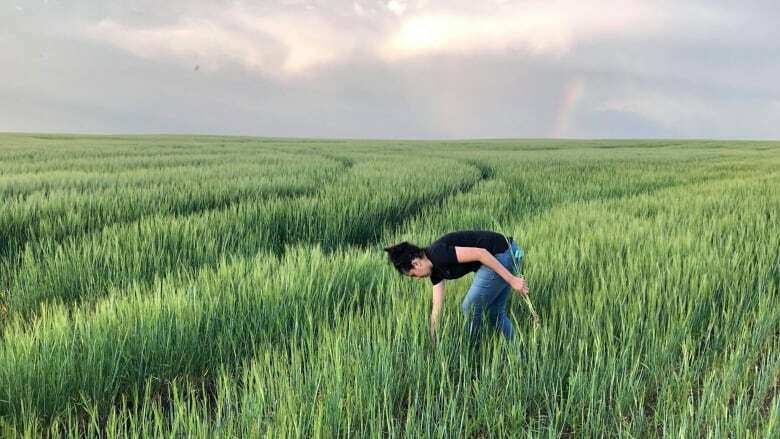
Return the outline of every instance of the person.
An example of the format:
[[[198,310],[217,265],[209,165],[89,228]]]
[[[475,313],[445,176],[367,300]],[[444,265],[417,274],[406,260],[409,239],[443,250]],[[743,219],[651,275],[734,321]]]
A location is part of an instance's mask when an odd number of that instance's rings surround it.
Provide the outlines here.
[[[430,334],[434,340],[445,291],[445,279],[457,279],[471,272],[477,273],[462,303],[462,310],[466,320],[466,330],[474,339],[479,333],[482,325],[484,312],[487,311],[489,322],[494,329],[500,331],[508,340],[512,340],[514,335],[513,325],[506,312],[508,300],[512,289],[522,294],[528,294],[529,288],[524,278],[515,276],[522,273],[523,252],[519,245],[511,238],[495,232],[479,230],[465,230],[448,233],[440,237],[428,246],[422,248],[405,241],[390,247],[384,248],[390,261],[400,274],[417,278],[429,277],[432,284],[432,309],[430,319]],[[513,261],[513,256],[518,256],[519,260]]]

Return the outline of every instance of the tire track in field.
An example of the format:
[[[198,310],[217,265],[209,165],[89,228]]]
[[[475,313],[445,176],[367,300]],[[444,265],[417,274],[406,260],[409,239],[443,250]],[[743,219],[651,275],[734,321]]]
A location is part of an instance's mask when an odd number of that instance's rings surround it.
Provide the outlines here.
[[[413,208],[404,215],[389,222],[383,227],[377,230],[376,236],[367,238],[357,243],[348,243],[344,246],[351,246],[365,250],[378,244],[380,240],[389,232],[395,232],[399,230],[412,219],[416,218],[421,214],[429,210],[435,210],[440,208],[446,204],[448,200],[470,193],[481,184],[492,179],[493,172],[490,168],[476,165],[475,163],[467,163],[476,168],[481,172],[479,178],[460,187],[455,191],[444,193],[439,196],[425,199],[415,204]]]
[[[334,248],[324,248],[325,251],[333,251],[342,248],[354,248],[360,250],[367,251],[380,244],[384,240],[390,236],[392,236],[410,222],[416,219],[422,214],[428,211],[434,211],[440,208],[447,203],[447,201],[471,192],[486,181],[492,180],[495,173],[492,167],[476,160],[456,161],[466,164],[479,170],[480,174],[479,178],[456,189],[458,190],[443,193],[437,196],[420,200],[402,216],[394,218],[386,223],[382,228],[378,228],[375,236],[367,236],[362,239],[345,242],[345,243]]]
[[[163,215],[165,217],[189,218],[226,210],[245,202],[256,202],[273,198],[284,198],[295,199],[314,195],[326,188],[342,176],[337,175],[338,172],[348,171],[352,166],[352,162],[348,160],[339,160],[335,158],[333,160],[341,163],[344,168],[335,172],[326,181],[305,190],[294,190],[282,192],[258,193],[251,197],[243,196],[211,199],[209,203],[183,208],[177,208],[170,212]],[[20,260],[25,248],[30,245],[35,245],[38,241],[30,241],[34,238],[29,233],[14,245],[10,245],[12,241],[0,235],[0,279],[0,288],[10,290],[14,277],[15,267],[20,264]],[[79,237],[87,238],[93,235],[101,233],[108,228],[118,226],[128,226],[156,215],[155,212],[146,211],[138,215],[134,215],[115,221],[100,223],[76,232],[68,232],[54,238],[46,237],[44,238],[56,244],[61,244],[67,240]],[[10,244],[3,244],[4,240]]]
[[[264,192],[260,194],[260,199],[276,195],[295,197],[315,194],[338,178],[335,174],[310,188],[312,189],[281,191],[282,192],[266,193]],[[174,209],[170,215],[184,215],[197,214],[198,212],[219,209],[236,202],[253,199],[252,197],[245,197],[232,199],[225,202],[217,202],[211,205],[207,205],[206,207],[189,209]],[[131,216],[126,220],[102,223],[97,225],[97,229],[117,223],[128,223],[144,217],[153,215],[154,213],[150,212],[137,216]],[[331,160],[342,165],[343,167],[342,171],[348,169],[352,166],[352,162],[347,159],[340,157],[325,157]],[[171,166],[171,168],[185,167],[189,167],[189,164]],[[102,193],[110,196],[113,190],[109,190]],[[2,257],[2,249],[0,246],[0,257]]]
[[[189,215],[207,211],[223,209],[246,200],[258,198],[263,199],[276,195],[295,197],[305,196],[314,194],[336,179],[337,170],[334,170],[333,175],[310,188],[303,189],[277,190],[272,193],[266,190],[250,193],[244,189],[250,186],[238,187],[234,197],[230,194],[224,195],[216,192],[194,202],[183,200],[173,200],[166,210],[172,215]],[[16,218],[12,215],[0,231],[0,266],[4,263],[11,263],[18,258],[27,243],[36,239],[40,217],[22,217]],[[98,222],[93,224],[85,220],[86,228],[74,223],[73,229],[79,228],[77,233],[66,232],[56,237],[57,242],[61,242],[69,236],[86,235],[96,230],[100,230],[114,224],[130,223],[144,217],[154,215],[153,211],[146,209],[140,212],[130,212],[129,214],[113,220]],[[156,171],[192,166],[201,163],[197,155],[192,161],[171,164],[167,163],[163,166],[151,167]],[[351,161],[343,157],[326,157],[334,162],[342,165],[344,169],[349,169],[352,165]],[[109,197],[116,196],[117,190],[111,189],[100,191],[101,196]],[[223,158],[219,160],[211,159],[209,161],[217,161],[221,164],[229,162],[229,158]],[[166,194],[162,191],[157,191],[161,200]],[[55,212],[53,220],[55,220],[59,212]],[[62,210],[62,215],[68,214],[66,210]],[[219,153],[209,154],[217,157]],[[208,162],[203,166],[211,166]],[[251,157],[255,160],[260,157]],[[59,192],[55,189],[52,193]],[[140,200],[143,205],[145,200]],[[267,154],[267,150],[262,153]]]
[[[5,242],[9,243],[0,245],[0,264],[13,262],[18,259],[28,245],[35,245],[40,238],[59,243],[71,238],[82,236],[89,236],[95,233],[99,233],[106,228],[117,225],[127,225],[161,213],[150,211],[142,211],[137,214],[133,214],[114,220],[92,224],[88,224],[77,231],[67,231],[54,237],[48,236],[35,237],[35,230],[31,230],[39,221],[30,222],[22,239],[17,238],[20,232],[16,232],[17,239],[12,241],[9,236],[0,238],[0,243]],[[308,196],[317,193],[321,188],[317,188],[279,192],[257,192],[250,196],[239,194],[235,196],[206,198],[199,203],[174,205],[163,215],[169,217],[190,217],[223,210],[246,201],[261,201],[265,199],[276,197],[285,198],[295,198]]]
[[[492,181],[500,181],[508,186],[512,183],[496,176],[497,172],[494,166],[486,162],[474,159],[459,160],[459,161],[478,168],[481,173],[481,178],[473,184],[461,191],[442,198],[431,204],[406,217],[403,222],[398,223],[393,227],[387,230],[383,238],[392,238],[406,226],[416,221],[422,221],[425,217],[437,215],[437,211],[449,201],[469,194],[478,189],[480,185]],[[533,203],[520,206],[524,218],[529,221],[558,206],[573,202],[581,202],[593,200],[606,200],[652,193],[670,187],[686,184],[686,182],[676,182],[672,181],[654,184],[647,188],[630,193],[617,193],[606,196],[599,194],[595,194],[570,200],[552,200],[545,202],[545,200],[532,199]],[[503,220],[505,216],[516,214],[518,206],[511,204],[509,209],[495,211],[495,219]],[[523,186],[520,191],[510,187],[511,192],[534,193],[534,189]]]
[[[465,163],[480,169],[482,176],[475,184],[464,190],[439,200],[435,203],[420,210],[414,214],[410,215],[402,222],[387,230],[382,237],[385,241],[394,237],[410,224],[421,221],[430,216],[435,216],[440,208],[449,201],[478,190],[480,185],[490,181],[499,181],[506,184],[512,193],[532,194],[524,201],[531,201],[525,204],[517,204],[513,203],[500,210],[494,210],[495,217],[490,219],[502,223],[514,215],[521,214],[524,222],[531,222],[542,216],[548,211],[567,204],[576,203],[585,203],[593,201],[617,201],[634,197],[650,195],[668,189],[706,182],[718,181],[729,178],[729,176],[720,176],[714,179],[706,175],[692,177],[685,180],[661,180],[626,190],[617,190],[608,194],[599,193],[585,194],[576,198],[552,200],[534,198],[535,189],[524,185],[519,188],[511,186],[512,182],[496,177],[497,172],[493,164],[475,159],[463,159],[459,162]]]
[[[87,227],[82,230],[63,233],[53,238],[48,235],[42,238],[35,238],[28,235],[16,243],[0,246],[0,287],[10,290],[15,277],[16,267],[20,265],[22,256],[26,248],[34,248],[42,241],[50,242],[57,246],[69,240],[79,238],[86,239],[91,236],[102,233],[106,228],[128,226],[156,215],[152,212],[145,212],[138,216],[132,216],[118,220],[97,224],[93,227]],[[189,218],[223,211],[247,201],[247,198],[225,198],[202,205],[188,207],[164,214],[163,217]],[[295,198],[310,195],[313,191],[283,193],[282,198]],[[260,197],[253,199],[253,201],[261,201],[277,195],[271,194],[265,194]]]

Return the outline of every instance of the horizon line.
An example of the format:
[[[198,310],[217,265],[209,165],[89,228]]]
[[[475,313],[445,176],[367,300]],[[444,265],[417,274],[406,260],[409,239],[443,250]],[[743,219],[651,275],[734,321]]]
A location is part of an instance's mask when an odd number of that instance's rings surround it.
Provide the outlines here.
[[[708,141],[727,142],[731,141],[742,142],[778,142],[780,139],[746,138],[684,138],[649,137],[643,138],[619,137],[484,137],[442,138],[374,138],[348,137],[311,137],[289,136],[270,136],[238,134],[186,133],[135,133],[83,132],[49,132],[27,131],[0,131],[0,135],[12,135],[43,136],[50,135],[76,137],[153,137],[225,137],[279,140],[312,140],[335,141],[341,140],[348,141],[386,141],[440,142],[497,141],[627,141]]]

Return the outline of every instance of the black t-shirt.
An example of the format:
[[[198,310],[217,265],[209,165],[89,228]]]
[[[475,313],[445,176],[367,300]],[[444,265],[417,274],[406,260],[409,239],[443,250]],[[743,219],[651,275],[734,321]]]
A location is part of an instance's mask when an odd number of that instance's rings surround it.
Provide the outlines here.
[[[457,279],[471,272],[475,272],[481,267],[481,263],[477,261],[463,263],[459,263],[456,256],[455,247],[477,247],[486,249],[493,255],[500,254],[507,250],[507,241],[503,235],[489,231],[458,231],[443,235],[425,249],[426,255],[433,265],[430,279],[433,286],[439,283],[444,279]]]

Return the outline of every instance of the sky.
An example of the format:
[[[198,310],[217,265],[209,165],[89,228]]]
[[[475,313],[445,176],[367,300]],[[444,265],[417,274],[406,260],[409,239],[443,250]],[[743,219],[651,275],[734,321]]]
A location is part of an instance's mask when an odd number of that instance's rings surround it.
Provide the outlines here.
[[[533,1],[344,0],[192,1],[168,0],[0,0],[0,132],[22,132],[148,134],[159,133],[341,138],[422,139],[515,138],[653,138],[780,139],[780,1],[561,0]]]

